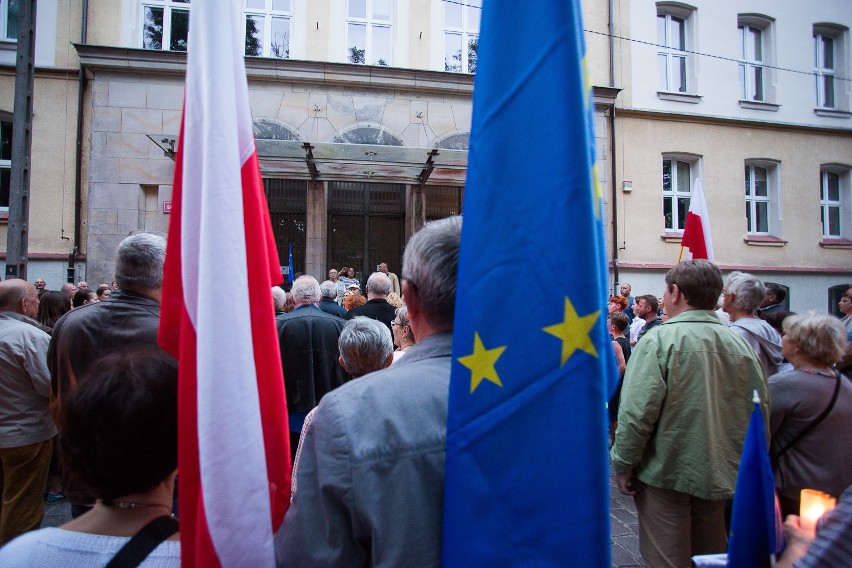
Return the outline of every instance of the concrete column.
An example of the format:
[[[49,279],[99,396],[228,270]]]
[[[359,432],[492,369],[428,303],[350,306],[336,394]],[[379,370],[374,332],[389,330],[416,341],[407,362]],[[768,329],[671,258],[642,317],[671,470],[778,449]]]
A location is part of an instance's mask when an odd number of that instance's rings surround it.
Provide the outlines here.
[[[321,282],[326,279],[327,270],[326,265],[328,242],[327,183],[307,181],[307,190],[306,235],[306,248],[305,267],[306,273],[311,275]]]

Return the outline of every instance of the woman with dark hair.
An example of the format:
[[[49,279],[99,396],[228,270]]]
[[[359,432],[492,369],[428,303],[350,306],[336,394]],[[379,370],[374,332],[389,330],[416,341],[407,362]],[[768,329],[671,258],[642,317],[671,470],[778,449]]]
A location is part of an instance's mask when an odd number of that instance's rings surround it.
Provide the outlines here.
[[[60,317],[72,309],[72,306],[67,293],[59,291],[45,291],[40,298],[37,315],[38,321],[43,325],[52,328]]]
[[[60,447],[64,467],[98,498],[92,510],[58,528],[47,528],[25,534],[0,549],[0,565],[55,567],[64,566],[87,567],[104,566],[132,541],[131,548],[139,549],[144,538],[135,536],[145,529],[159,533],[160,538],[146,541],[149,552],[139,567],[180,567],[180,551],[176,522],[172,516],[172,503],[177,467],[177,364],[171,357],[159,351],[148,350],[107,356],[94,364],[90,373],[81,379],[76,390],[62,405]]]

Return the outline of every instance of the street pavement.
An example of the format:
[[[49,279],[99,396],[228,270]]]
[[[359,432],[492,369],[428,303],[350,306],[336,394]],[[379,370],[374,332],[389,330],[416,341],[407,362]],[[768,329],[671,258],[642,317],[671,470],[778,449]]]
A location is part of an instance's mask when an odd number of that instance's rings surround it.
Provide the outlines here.
[[[638,520],[633,498],[620,494],[614,481],[611,476],[610,480],[611,558],[611,568],[620,568],[639,567],[645,565],[639,552],[638,529]],[[46,506],[42,527],[58,526],[71,520],[71,507],[67,501],[58,504]]]

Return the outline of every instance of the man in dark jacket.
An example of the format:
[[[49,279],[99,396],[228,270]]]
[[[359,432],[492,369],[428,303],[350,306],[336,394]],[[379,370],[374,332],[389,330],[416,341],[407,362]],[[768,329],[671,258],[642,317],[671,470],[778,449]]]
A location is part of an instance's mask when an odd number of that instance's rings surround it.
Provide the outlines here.
[[[349,380],[349,376],[338,363],[338,339],[346,322],[341,318],[324,312],[318,308],[321,297],[320,287],[316,279],[311,276],[302,276],[295,280],[291,290],[295,304],[293,312],[281,315],[276,318],[281,354],[291,433],[291,448],[297,447],[305,416],[316,406],[325,394]]]
[[[54,409],[55,413],[64,399],[90,367],[94,361],[107,354],[142,348],[157,348],[157,338],[166,241],[163,237],[150,233],[138,233],[125,238],[118,247],[115,262],[115,280],[118,288],[110,296],[110,301],[87,304],[65,314],[55,325],[48,353],[48,366],[50,370]],[[75,517],[87,511],[95,500],[65,474],[64,484],[65,492],[72,504],[72,513]]]
[[[391,323],[395,317],[395,309],[386,299],[391,289],[391,282],[387,275],[381,272],[375,272],[369,278],[367,282],[367,303],[357,308],[354,308],[347,313],[347,319],[352,319],[357,316],[363,316],[378,320],[386,324],[392,333],[392,327]]]
[[[329,280],[325,280],[320,286],[322,296],[322,300],[319,307],[322,311],[342,318],[346,318],[346,310],[341,306],[337,304],[336,300],[338,291],[337,284]]]

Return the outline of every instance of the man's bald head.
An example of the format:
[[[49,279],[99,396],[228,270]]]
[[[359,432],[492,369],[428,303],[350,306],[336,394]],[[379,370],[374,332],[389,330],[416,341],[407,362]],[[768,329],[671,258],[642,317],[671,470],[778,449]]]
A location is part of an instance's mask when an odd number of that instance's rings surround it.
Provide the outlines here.
[[[367,295],[368,299],[385,299],[391,290],[391,283],[389,277],[382,272],[374,272],[369,278],[367,282]]]
[[[39,301],[37,295],[37,291],[34,285],[22,279],[11,279],[0,282],[0,310],[13,311],[30,317],[35,318],[37,314]]]

